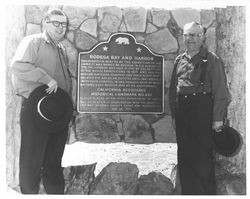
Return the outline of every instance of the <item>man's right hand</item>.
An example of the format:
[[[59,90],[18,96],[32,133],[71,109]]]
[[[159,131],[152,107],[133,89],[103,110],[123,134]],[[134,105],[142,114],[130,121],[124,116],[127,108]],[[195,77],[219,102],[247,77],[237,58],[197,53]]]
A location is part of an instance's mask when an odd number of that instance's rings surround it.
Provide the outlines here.
[[[223,126],[223,121],[214,121],[212,127],[213,130],[217,132],[222,132]]]
[[[58,87],[57,82],[53,79],[46,85],[48,85],[48,89],[47,87],[46,91],[49,95],[50,94],[53,92],[56,93]]]

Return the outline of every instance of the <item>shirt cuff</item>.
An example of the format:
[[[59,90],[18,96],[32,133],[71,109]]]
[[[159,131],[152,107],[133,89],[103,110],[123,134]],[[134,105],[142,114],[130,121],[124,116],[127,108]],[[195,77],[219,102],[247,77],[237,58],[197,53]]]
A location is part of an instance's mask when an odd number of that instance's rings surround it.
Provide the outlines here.
[[[47,84],[48,86],[49,87],[50,87],[54,85],[55,83],[56,85],[56,81],[53,79]]]

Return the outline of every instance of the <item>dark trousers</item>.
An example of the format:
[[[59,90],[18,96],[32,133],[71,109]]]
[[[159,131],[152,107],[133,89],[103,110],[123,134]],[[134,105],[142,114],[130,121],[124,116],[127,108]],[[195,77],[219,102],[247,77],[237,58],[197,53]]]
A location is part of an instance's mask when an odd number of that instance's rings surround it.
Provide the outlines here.
[[[195,95],[179,95],[177,100],[176,107],[176,132],[178,151],[178,167],[183,195],[216,195],[214,160],[213,154],[212,139],[212,131],[211,133],[212,121],[213,105],[212,98],[210,94],[197,94]]]
[[[39,132],[34,124],[30,120],[30,114],[26,111],[27,107],[26,100],[23,100],[20,116],[21,136],[20,161],[19,181],[21,192],[24,194],[37,194],[39,191],[39,187],[41,179],[42,179],[45,190],[48,194],[63,194],[65,185],[64,181],[63,170],[61,166],[61,160],[64,150],[68,132],[68,128],[64,129],[63,131],[51,134],[44,132]]]

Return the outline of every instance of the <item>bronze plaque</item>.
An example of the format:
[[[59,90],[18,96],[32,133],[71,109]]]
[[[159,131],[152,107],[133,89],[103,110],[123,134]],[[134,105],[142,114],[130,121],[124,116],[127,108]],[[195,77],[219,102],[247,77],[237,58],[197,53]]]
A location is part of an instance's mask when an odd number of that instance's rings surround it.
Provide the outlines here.
[[[162,113],[164,109],[164,75],[163,71],[164,57],[151,52],[147,46],[136,42],[132,34],[125,33],[116,33],[111,35],[108,41],[99,43],[90,52],[80,52],[78,59],[78,87],[77,106],[78,112],[83,113],[89,112],[102,113]]]

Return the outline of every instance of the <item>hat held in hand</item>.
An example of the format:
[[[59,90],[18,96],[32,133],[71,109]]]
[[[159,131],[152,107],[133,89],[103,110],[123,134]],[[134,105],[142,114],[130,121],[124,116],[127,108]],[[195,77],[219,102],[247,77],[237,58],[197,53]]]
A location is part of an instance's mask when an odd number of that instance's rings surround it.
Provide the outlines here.
[[[67,127],[72,117],[73,111],[73,106],[72,101],[69,95],[62,89],[58,87],[56,93],[50,94],[46,93],[47,85],[42,85],[34,90],[30,95],[27,101],[28,105],[28,111],[31,115],[31,119],[36,125],[39,130],[45,132],[52,133],[56,133],[62,130]]]
[[[223,127],[222,132],[217,132],[213,131],[213,139],[215,151],[220,154],[225,156],[230,157],[236,155],[240,150],[243,143],[243,140],[241,134],[233,128],[226,125],[226,126]]]

